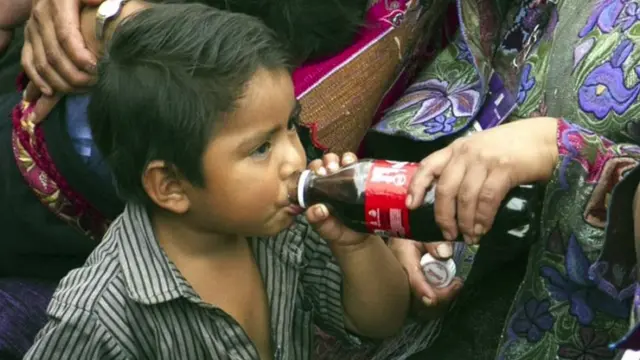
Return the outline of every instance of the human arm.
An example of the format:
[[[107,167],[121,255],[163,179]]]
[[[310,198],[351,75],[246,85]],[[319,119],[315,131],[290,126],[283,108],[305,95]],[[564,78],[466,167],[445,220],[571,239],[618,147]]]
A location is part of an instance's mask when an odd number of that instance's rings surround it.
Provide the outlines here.
[[[456,140],[450,145],[433,153],[421,161],[419,169],[411,181],[407,202],[408,208],[416,208],[421,204],[427,189],[437,181],[435,200],[435,220],[442,230],[446,240],[454,240],[461,232],[467,244],[475,244],[490,229],[501,202],[509,191],[518,185],[549,180],[558,161],[558,147],[556,143],[558,124],[558,120],[553,118],[532,118],[514,122]]]
[[[0,2],[0,57],[4,53],[12,39],[14,29],[15,29],[23,24],[29,16],[31,9],[32,2],[29,0],[14,0],[12,1],[6,1]]]
[[[632,206],[631,201],[640,179],[640,171],[630,171],[640,161],[640,147],[630,144],[616,144],[594,133],[574,125],[567,121],[551,119],[555,129],[551,132],[555,151],[547,158],[543,155],[551,150],[548,144],[548,134],[538,141],[531,128],[537,119],[519,120],[522,126],[506,128],[510,132],[498,131],[502,126],[485,132],[485,139],[481,142],[468,144],[477,151],[494,160],[485,162],[491,164],[504,153],[518,157],[506,157],[505,164],[513,163],[502,170],[512,172],[506,174],[505,193],[510,187],[531,181],[547,181],[545,204],[554,203],[552,209],[561,208],[562,216],[575,218],[576,223],[587,223],[591,226],[602,229],[606,227],[600,241],[606,240],[606,245],[601,252],[599,262],[594,265],[593,277],[599,287],[621,291],[631,285],[629,277],[620,278],[620,271],[612,269],[632,269],[636,262],[631,222]],[[514,139],[529,144],[530,152],[522,152],[519,146],[502,146],[513,142],[508,139]],[[526,157],[544,161],[534,166]],[[557,206],[562,195],[563,201],[564,207]],[[496,208],[503,198],[497,198]],[[526,172],[537,167],[538,171]],[[610,264],[605,267],[597,264]],[[475,135],[468,138],[473,140]]]
[[[318,233],[327,243],[325,253],[335,257],[335,261],[327,261],[327,277],[340,286],[325,286],[328,292],[322,296],[329,294],[342,305],[344,312],[344,324],[347,329],[357,334],[372,338],[384,338],[395,334],[405,322],[409,306],[409,286],[406,274],[390,250],[380,237],[357,233],[347,228],[333,217],[329,216],[328,209],[323,205],[316,205],[307,210],[307,217]],[[317,171],[331,172],[356,160],[355,154],[347,154],[340,160],[336,154],[327,154],[324,159],[311,162],[310,167]]]
[[[25,360],[71,359],[78,360],[121,360],[130,359],[115,339],[100,322],[95,315],[85,310],[58,301],[54,298],[48,308],[49,321],[38,334],[34,343],[25,356]]]
[[[38,0],[25,29],[25,42],[22,54],[22,65],[30,81],[26,88],[25,99],[29,101],[39,100],[36,104],[30,120],[35,123],[42,121],[60,99],[63,94],[87,87],[92,83],[96,65],[103,45],[95,38],[95,18],[97,7],[103,0],[85,0],[81,3],[76,0]],[[109,39],[120,21],[146,6],[145,2],[137,0],[124,4],[120,15],[108,23],[105,29],[105,39]],[[90,70],[83,70],[76,68],[77,63],[87,66]],[[54,13],[60,16],[53,17]]]

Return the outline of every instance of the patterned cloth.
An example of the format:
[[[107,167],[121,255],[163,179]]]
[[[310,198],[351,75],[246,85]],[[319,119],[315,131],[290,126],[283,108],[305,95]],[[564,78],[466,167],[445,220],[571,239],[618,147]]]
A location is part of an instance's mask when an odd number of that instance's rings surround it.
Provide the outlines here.
[[[538,237],[530,252],[528,268],[505,325],[501,344],[496,355],[498,359],[613,359],[615,354],[608,345],[620,339],[637,319],[628,315],[639,310],[632,300],[636,286],[631,200],[640,179],[640,170],[632,172],[640,160],[640,66],[640,2],[636,0],[523,0],[519,1],[457,0],[461,25],[455,41],[418,74],[417,79],[375,127],[375,136],[386,136],[409,144],[434,142],[460,132],[475,121],[485,129],[507,121],[538,116],[564,117],[576,125],[563,123],[557,136],[562,157],[552,179],[546,186],[540,224],[531,224],[538,227]]]

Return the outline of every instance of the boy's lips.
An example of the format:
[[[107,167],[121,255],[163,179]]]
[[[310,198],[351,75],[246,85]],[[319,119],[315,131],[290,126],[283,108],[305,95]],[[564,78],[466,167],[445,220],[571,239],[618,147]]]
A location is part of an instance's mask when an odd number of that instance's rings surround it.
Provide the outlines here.
[[[293,215],[298,215],[304,212],[304,208],[301,207],[297,205],[292,204],[286,207],[287,212],[291,213]]]

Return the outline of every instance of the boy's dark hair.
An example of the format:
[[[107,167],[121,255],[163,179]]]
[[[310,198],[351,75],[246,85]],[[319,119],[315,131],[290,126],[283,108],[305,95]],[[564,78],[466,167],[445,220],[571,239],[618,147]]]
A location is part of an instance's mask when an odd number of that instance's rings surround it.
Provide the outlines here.
[[[272,31],[259,20],[247,15],[218,10],[199,4],[173,4],[169,5],[153,5],[123,21],[113,35],[105,55],[98,65],[98,80],[91,93],[88,115],[95,143],[113,172],[120,196],[126,200],[149,204],[149,199],[142,186],[142,175],[149,161],[162,160],[196,186],[203,186],[202,156],[211,138],[214,125],[227,113],[233,111],[234,104],[244,93],[246,85],[259,68],[270,70],[289,70],[287,54]]]

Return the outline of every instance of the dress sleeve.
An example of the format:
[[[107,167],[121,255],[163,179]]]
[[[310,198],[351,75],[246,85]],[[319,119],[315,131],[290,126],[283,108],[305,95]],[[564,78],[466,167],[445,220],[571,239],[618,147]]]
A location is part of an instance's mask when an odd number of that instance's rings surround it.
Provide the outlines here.
[[[586,200],[576,202],[585,204],[582,215],[585,222],[593,227],[605,229],[605,244],[598,258],[589,269],[589,276],[601,290],[620,298],[629,296],[635,283],[635,273],[628,270],[623,277],[617,269],[633,269],[636,263],[633,229],[632,204],[634,194],[640,180],[640,172],[637,167],[640,162],[640,146],[632,144],[617,144],[588,130],[579,127],[564,120],[560,120],[558,128],[558,145],[560,160],[554,174],[554,181],[558,189],[572,189],[579,195],[584,194]],[[582,171],[571,171],[571,167],[580,167]]]
[[[636,276],[636,254],[633,224],[633,199],[640,180],[640,146],[633,144],[617,144],[588,130],[584,129],[565,120],[559,120],[557,140],[560,158],[552,181],[557,189],[574,191],[577,204],[585,204],[582,209],[582,221],[595,229],[604,229],[604,243],[599,254],[588,270],[589,279],[602,291],[620,301],[628,300],[636,294],[636,301],[633,301],[631,322],[636,324],[640,310],[638,286]],[[547,191],[547,202],[554,196]],[[601,242],[600,238],[594,242]]]

